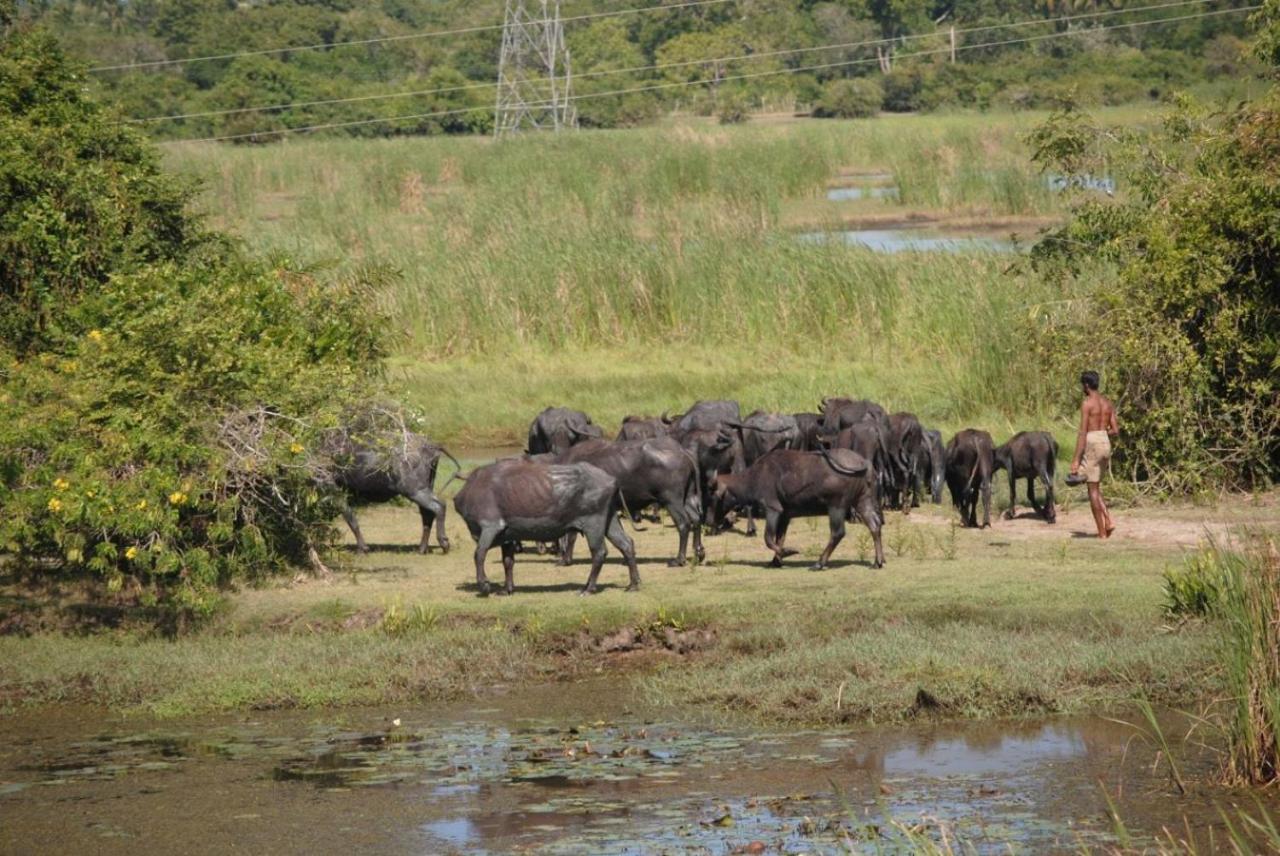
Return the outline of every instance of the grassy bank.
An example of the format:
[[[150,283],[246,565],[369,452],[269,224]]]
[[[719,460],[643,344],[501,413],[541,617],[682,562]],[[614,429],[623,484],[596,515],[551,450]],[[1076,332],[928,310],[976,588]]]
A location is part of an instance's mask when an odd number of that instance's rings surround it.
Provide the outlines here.
[[[890,721],[928,713],[970,717],[1106,709],[1140,695],[1162,702],[1189,705],[1220,690],[1221,676],[1212,666],[1213,634],[1198,623],[1172,628],[1161,613],[1161,571],[1179,561],[1188,539],[1206,520],[1275,525],[1275,501],[1217,509],[1133,510],[1120,515],[1122,537],[1106,545],[1079,536],[1090,528],[1087,507],[1069,503],[1055,529],[1033,520],[998,521],[992,531],[952,530],[950,513],[932,508],[890,518],[886,539],[889,566],[878,572],[866,566],[870,545],[864,531],[853,530],[826,573],[806,570],[825,539],[825,523],[797,522],[791,535],[803,552],[782,570],[768,569],[760,542],[734,533],[708,540],[709,561],[698,568],[668,569],[665,560],[674,547],[674,530],[652,527],[636,534],[644,588],[637,594],[623,594],[624,569],[611,558],[600,596],[577,598],[587,568],[560,569],[535,554],[518,557],[515,597],[476,598],[468,536],[455,516],[448,523],[458,549],[446,556],[413,554],[418,518],[408,508],[369,508],[361,517],[373,554],[351,556],[332,583],[307,582],[239,592],[213,627],[173,641],[119,636],[0,638],[0,693],[9,705],[77,701],[172,714],[242,708],[401,702],[485,692],[498,685],[617,670],[658,700],[782,722]],[[502,574],[495,554],[488,571]]]
[[[1042,223],[1064,212],[1064,204],[1032,166],[1021,138],[1042,116],[1025,113],[973,116],[887,117],[871,121],[816,121],[726,128],[692,121],[656,128],[532,138],[501,146],[480,138],[295,142],[266,149],[198,146],[170,147],[170,164],[207,182],[205,204],[215,223],[242,236],[254,250],[344,266],[383,265],[401,271],[401,281],[387,296],[397,321],[400,389],[426,410],[434,434],[446,440],[510,437],[543,405],[573,401],[607,422],[637,411],[656,411],[725,390],[753,404],[799,409],[811,406],[814,393],[890,391],[890,405],[915,407],[935,419],[1033,415],[1056,383],[1025,358],[1027,320],[1037,306],[1064,296],[1013,266],[1014,257],[979,253],[882,255],[844,245],[799,242],[790,230],[834,228],[851,219],[961,218],[969,225]],[[825,188],[870,173],[892,173],[899,197],[830,204]],[[611,381],[633,369],[630,401],[620,402]],[[1145,116],[1131,109],[1104,114],[1104,121],[1138,122]]]

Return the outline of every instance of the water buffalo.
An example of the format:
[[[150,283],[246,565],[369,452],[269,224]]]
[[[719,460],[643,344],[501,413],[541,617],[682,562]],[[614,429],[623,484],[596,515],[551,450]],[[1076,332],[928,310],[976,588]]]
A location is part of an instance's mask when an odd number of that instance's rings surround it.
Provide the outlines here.
[[[917,478],[928,484],[931,501],[935,504],[941,504],[946,465],[945,450],[940,431],[923,428],[921,453],[917,460]]]
[[[827,514],[830,526],[830,540],[813,568],[825,568],[833,551],[844,537],[846,520],[855,513],[870,530],[875,546],[875,568],[883,567],[884,561],[881,535],[882,517],[874,493],[874,483],[869,462],[852,451],[839,449],[814,452],[780,449],[768,454],[742,473],[715,475],[712,488],[719,499],[740,504],[757,503],[764,507],[766,522],[765,545],[775,553],[771,565],[779,568],[783,559],[796,553],[785,548],[788,525],[794,517]]]
[[[341,513],[356,538],[356,551],[365,554],[368,550],[350,501],[385,502],[397,497],[405,497],[418,506],[423,523],[419,552],[428,553],[432,524],[436,525],[439,545],[447,553],[451,545],[445,531],[445,506],[435,494],[435,482],[441,454],[449,457],[457,468],[457,462],[442,447],[419,435],[399,432],[355,440],[347,433],[333,435],[327,442],[334,461],[333,482],[344,494]]]
[[[916,416],[907,412],[898,412],[889,416],[892,436],[891,441],[887,444],[896,469],[896,475],[891,496],[891,503],[902,509],[906,514],[910,508],[920,505],[921,483],[918,473],[918,463],[923,448],[923,429]]]
[[[489,594],[490,586],[484,571],[485,554],[495,545],[501,546],[505,578],[504,592],[510,595],[514,591],[513,572],[515,554],[519,540],[554,541],[571,531],[580,532],[587,540],[592,556],[591,571],[581,594],[595,594],[597,579],[606,555],[605,539],[621,550],[630,572],[629,592],[638,589],[640,582],[633,543],[618,517],[622,496],[614,478],[592,464],[549,464],[513,458],[501,460],[471,472],[453,502],[476,542],[475,561],[477,585],[482,596]]]
[[[890,465],[881,428],[876,420],[864,420],[844,428],[833,438],[828,437],[824,438],[827,447],[834,449],[846,449],[856,453],[869,463],[871,467],[876,501],[880,508],[884,506],[886,497],[890,489],[888,470]]]
[[[670,432],[669,425],[662,417],[652,418],[629,415],[624,418],[616,439],[620,441],[649,439],[667,436]]]
[[[899,478],[892,454],[892,428],[887,412],[878,404],[868,400],[854,400],[846,398],[824,398],[821,402],[822,419],[820,435],[828,446],[832,446],[841,431],[860,423],[870,422],[876,425],[880,433],[881,452],[872,462],[882,483],[881,500],[886,498]]]
[[[590,463],[612,476],[617,482],[625,509],[633,515],[651,504],[661,505],[670,515],[680,535],[677,557],[668,561],[669,567],[684,566],[689,535],[692,530],[695,556],[701,562],[705,557],[701,533],[701,509],[699,478],[695,457],[671,437],[662,437],[643,440],[623,441],[590,440],[573,446],[560,459],[560,463]],[[564,541],[562,563],[567,565],[571,562],[575,533],[569,533]]]
[[[797,444],[794,448],[805,451],[817,451],[822,447],[819,440],[819,436],[822,418],[822,414],[803,412],[793,414],[793,418],[796,420],[799,436]]]
[[[786,414],[770,413],[757,410],[740,423],[728,423],[739,431],[743,446],[743,464],[748,467],[774,449],[780,448],[797,449],[800,438],[799,427],[794,417]],[[754,514],[754,506],[748,506],[746,535],[753,537],[756,533]]]
[[[1056,513],[1054,497],[1054,479],[1058,446],[1056,439],[1049,432],[1037,431],[1016,433],[1009,441],[994,450],[994,470],[1005,469],[1008,474],[1010,490],[1010,506],[1005,517],[1012,519],[1015,513],[1016,501],[1016,479],[1026,477],[1028,498],[1036,513],[1040,515],[1049,523],[1056,523]],[[1037,502],[1034,486],[1036,477],[1040,479],[1046,489],[1046,504],[1042,507]]]
[[[527,453],[532,454],[551,453],[559,455],[575,443],[584,439],[597,438],[603,436],[602,430],[594,424],[586,414],[579,411],[558,407],[550,407],[543,410],[532,422],[528,432]]]
[[[693,429],[681,432],[674,436],[680,445],[692,455],[697,464],[700,480],[699,492],[703,500],[703,522],[715,533],[726,525],[728,508],[714,500],[710,487],[711,477],[718,473],[741,472],[745,467],[741,442],[737,431],[728,427],[717,427],[706,429]]]
[[[953,502],[960,512],[962,524],[968,527],[977,527],[976,510],[979,492],[983,503],[983,528],[990,527],[991,478],[994,467],[994,450],[992,438],[985,430],[965,429],[954,435],[946,449],[946,478]]]
[[[735,401],[727,400],[706,400],[696,402],[689,410],[674,420],[672,433],[679,435],[695,430],[706,430],[718,428],[728,423],[741,422],[741,413],[739,404]]]

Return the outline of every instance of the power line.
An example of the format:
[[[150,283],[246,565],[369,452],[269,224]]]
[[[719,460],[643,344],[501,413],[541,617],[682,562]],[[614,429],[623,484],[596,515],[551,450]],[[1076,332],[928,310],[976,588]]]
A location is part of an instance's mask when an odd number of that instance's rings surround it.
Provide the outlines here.
[[[294,128],[271,129],[238,134],[169,141],[176,143],[220,142],[254,138],[267,135],[299,133],[392,122],[444,117],[491,110],[487,105],[424,113],[319,124]],[[667,82],[639,87],[576,95],[571,98],[576,101],[700,85],[704,85],[834,68],[879,63],[878,57],[727,76],[715,81],[708,80]],[[974,50],[1044,41],[1119,29],[1132,28],[1255,11],[1263,7],[1258,4],[1230,9],[1201,12],[1196,14],[1109,25],[1090,29],[1038,35],[999,41],[957,46],[956,51]],[[903,59],[950,54],[953,49],[949,46],[937,49],[899,54],[894,58]]]
[[[134,124],[269,111],[397,98],[418,97],[496,87],[495,83],[485,81],[447,87],[307,101],[284,102],[276,104],[147,117],[125,120]],[[845,50],[936,37],[941,33],[927,33],[888,38],[759,52],[747,54],[575,73],[576,79],[581,79],[717,63],[733,62],[832,50]],[[975,27],[956,29],[957,36],[975,33],[1112,17],[1193,5],[1203,5],[1217,0],[1177,0],[1136,8],[1087,13],[1050,19],[1027,20]]]
[[[259,56],[313,50],[321,50],[341,47],[377,44],[503,30],[503,24],[496,24],[355,40],[348,41],[272,48],[193,57],[94,67],[87,70],[91,73],[128,70],[128,71],[250,56]],[[694,7],[724,4],[734,0],[687,0],[681,3],[584,14],[560,19],[565,23],[658,11],[666,11]]]

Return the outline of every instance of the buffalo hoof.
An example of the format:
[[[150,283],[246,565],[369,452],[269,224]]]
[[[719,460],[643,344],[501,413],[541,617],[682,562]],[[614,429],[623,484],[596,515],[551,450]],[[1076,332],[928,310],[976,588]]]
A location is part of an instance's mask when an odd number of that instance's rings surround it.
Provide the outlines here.
[[[594,595],[598,593],[598,589],[594,587],[585,587],[579,591],[578,596],[583,597],[591,595]]]
[[[770,561],[769,566],[773,568],[782,568],[782,560],[780,556],[775,554],[774,558]]]
[[[816,562],[810,566],[810,570],[825,570],[828,566],[824,563],[820,562]]]
[[[748,527],[745,533],[747,537],[755,537],[757,534],[757,529],[754,527]]]
[[[555,564],[560,567],[570,567],[572,564],[572,559],[559,558]]]
[[[668,560],[667,565],[669,567],[683,567],[687,564],[685,559],[679,558]]]
[[[698,548],[695,553],[697,561],[700,563],[704,562],[706,559],[706,552],[704,549]]]
[[[639,583],[633,583],[628,585],[624,592],[634,592],[639,591],[640,587]]]
[[[451,547],[451,542],[447,539],[442,539],[439,545],[442,553],[446,554],[450,551]]]
[[[503,587],[495,590],[494,594],[497,596],[509,596],[514,594],[514,588],[507,588]]]
[[[359,554],[369,554],[369,548],[365,545],[361,544],[357,544],[355,551]]]
[[[1012,520],[1016,517],[1013,509],[1008,509],[1002,514],[1002,518],[1006,520]]]
[[[478,597],[487,597],[491,594],[491,589],[488,584],[484,584],[478,587]]]

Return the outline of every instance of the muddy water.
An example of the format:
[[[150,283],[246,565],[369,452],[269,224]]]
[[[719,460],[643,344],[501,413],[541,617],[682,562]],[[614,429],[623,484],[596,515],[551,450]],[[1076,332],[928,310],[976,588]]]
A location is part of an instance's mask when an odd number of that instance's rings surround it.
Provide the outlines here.
[[[1166,776],[1151,771],[1153,752],[1131,727],[1097,718],[779,733],[705,724],[662,710],[648,710],[614,684],[591,683],[523,691],[517,696],[435,707],[300,713],[282,712],[165,722],[102,716],[87,712],[12,716],[0,722],[0,852],[371,852],[730,853],[758,842],[768,852],[897,852],[914,848],[897,824],[963,841],[978,852],[1048,851],[1114,844],[1104,787],[1139,838],[1190,823],[1204,835],[1223,793],[1175,797]]]

